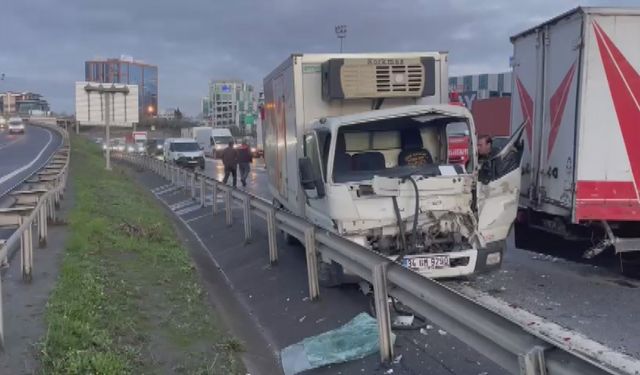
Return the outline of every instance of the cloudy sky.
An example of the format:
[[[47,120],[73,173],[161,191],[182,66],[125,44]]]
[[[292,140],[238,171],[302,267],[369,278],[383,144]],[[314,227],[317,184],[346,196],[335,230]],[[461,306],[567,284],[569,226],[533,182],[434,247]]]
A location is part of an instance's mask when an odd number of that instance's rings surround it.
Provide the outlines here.
[[[450,50],[450,75],[505,71],[512,50],[508,37],[578,5],[634,6],[639,0],[585,0],[581,2],[571,0],[220,0],[3,0],[0,12],[0,73],[5,73],[5,80],[0,82],[0,91],[11,90],[32,91],[45,94],[54,111],[73,113],[73,81],[84,80],[84,60],[100,57],[115,57],[125,54],[159,66],[160,108],[179,107],[192,116],[198,114],[201,97],[206,93],[208,80],[212,78],[239,78],[261,86],[262,78],[293,52],[335,52],[340,47],[333,30],[336,24],[348,24],[345,52],[375,52]]]

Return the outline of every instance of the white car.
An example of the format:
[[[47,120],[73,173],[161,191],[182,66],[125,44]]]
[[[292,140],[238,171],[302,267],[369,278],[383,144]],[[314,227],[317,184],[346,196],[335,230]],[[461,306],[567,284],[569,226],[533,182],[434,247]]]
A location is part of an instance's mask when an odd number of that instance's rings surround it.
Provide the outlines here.
[[[25,130],[25,125],[22,119],[18,117],[14,117],[9,119],[8,128],[8,130],[10,134],[19,133],[24,134]]]

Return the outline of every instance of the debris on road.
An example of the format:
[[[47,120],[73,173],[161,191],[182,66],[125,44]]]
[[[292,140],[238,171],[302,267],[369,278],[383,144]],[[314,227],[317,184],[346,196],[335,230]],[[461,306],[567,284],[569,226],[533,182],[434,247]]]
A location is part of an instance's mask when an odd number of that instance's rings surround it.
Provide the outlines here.
[[[399,315],[395,317],[393,321],[393,325],[398,326],[404,327],[408,327],[412,326],[414,319],[414,315]]]
[[[438,332],[440,335],[445,336],[447,335],[447,332],[443,330],[439,329]]]
[[[285,375],[291,375],[330,364],[341,363],[363,358],[379,351],[379,341],[377,320],[366,313],[361,313],[350,321],[337,329],[331,330],[315,336],[306,338],[298,343],[288,346],[281,351],[281,363]],[[395,340],[395,335],[392,334],[392,344]]]

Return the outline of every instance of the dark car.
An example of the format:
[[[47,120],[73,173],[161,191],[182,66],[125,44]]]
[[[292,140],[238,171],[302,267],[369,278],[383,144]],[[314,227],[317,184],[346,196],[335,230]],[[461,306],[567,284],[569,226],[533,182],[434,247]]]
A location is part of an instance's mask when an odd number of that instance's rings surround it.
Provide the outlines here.
[[[163,155],[163,150],[164,140],[162,139],[148,139],[146,143],[146,151],[147,155],[152,156],[159,156]]]

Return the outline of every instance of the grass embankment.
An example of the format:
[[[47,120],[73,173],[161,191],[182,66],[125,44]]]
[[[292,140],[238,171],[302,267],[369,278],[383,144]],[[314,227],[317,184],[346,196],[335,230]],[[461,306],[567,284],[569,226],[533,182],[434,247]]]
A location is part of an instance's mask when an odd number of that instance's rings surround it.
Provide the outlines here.
[[[49,374],[122,374],[163,373],[224,374],[243,373],[237,352],[242,349],[240,344],[225,333],[207,303],[205,292],[201,289],[196,271],[186,250],[179,244],[170,221],[158,204],[134,182],[125,169],[115,168],[113,172],[105,172],[103,158],[97,146],[75,136],[72,140],[71,180],[75,191],[75,205],[69,216],[69,238],[59,280],[48,305],[46,318],[48,329],[41,348],[43,372]]]

